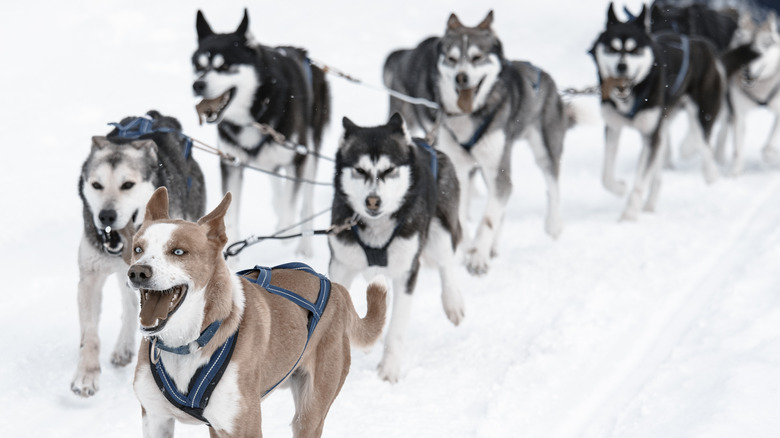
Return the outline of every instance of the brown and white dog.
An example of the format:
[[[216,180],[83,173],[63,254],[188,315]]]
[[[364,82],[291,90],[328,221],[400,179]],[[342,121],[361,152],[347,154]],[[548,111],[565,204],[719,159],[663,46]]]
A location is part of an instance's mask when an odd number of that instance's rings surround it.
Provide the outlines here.
[[[144,437],[173,436],[175,421],[209,425],[211,437],[261,436],[260,401],[279,383],[290,386],[297,409],[292,424],[294,437],[320,437],[329,408],[342,387],[350,367],[350,344],[366,348],[381,336],[386,314],[386,286],[372,282],[367,289],[367,314],[362,320],[355,310],[348,291],[342,286],[306,271],[291,269],[274,269],[265,289],[254,274],[236,275],[231,273],[221,254],[226,241],[224,218],[231,200],[228,192],[219,205],[196,223],[168,218],[168,192],[162,188],[155,191],[147,206],[144,224],[133,238],[132,264],[128,272],[129,284],[140,293],[140,325],[144,337],[139,352],[133,388],[142,406]],[[285,298],[268,291],[274,288],[291,292],[312,303],[318,300],[323,283],[331,285],[326,308],[316,315]],[[225,367],[217,373],[215,359],[221,360],[223,352],[228,358]],[[219,374],[217,383],[199,380],[206,373]],[[203,395],[203,399],[189,407],[188,397]],[[170,397],[180,397],[186,408],[176,407]],[[310,337],[307,328],[314,319],[319,321]],[[165,374],[155,373],[159,363],[164,365]],[[201,387],[212,386],[204,395]]]

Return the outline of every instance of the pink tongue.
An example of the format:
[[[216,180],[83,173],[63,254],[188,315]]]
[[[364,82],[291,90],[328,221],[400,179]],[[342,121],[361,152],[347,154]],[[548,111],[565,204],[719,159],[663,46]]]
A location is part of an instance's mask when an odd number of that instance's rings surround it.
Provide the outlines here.
[[[167,318],[169,309],[174,295],[170,293],[166,294],[151,292],[142,292],[140,319],[141,326],[150,327],[155,326],[158,320]],[[143,297],[148,293],[148,298]]]
[[[460,109],[465,113],[470,113],[472,112],[474,96],[474,88],[470,89],[463,89],[459,90],[458,95],[458,99],[457,104]]]

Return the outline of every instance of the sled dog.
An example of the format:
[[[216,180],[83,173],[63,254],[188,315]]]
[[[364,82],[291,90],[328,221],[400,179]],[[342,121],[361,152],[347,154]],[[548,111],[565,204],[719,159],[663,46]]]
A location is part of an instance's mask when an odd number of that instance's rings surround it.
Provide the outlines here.
[[[422,140],[411,137],[401,116],[396,112],[384,126],[360,127],[347,118],[342,119],[344,129],[337,154],[334,182],[335,190],[332,211],[332,224],[337,227],[354,220],[354,225],[338,233],[329,235],[330,259],[329,272],[333,280],[348,286],[359,273],[368,279],[379,274],[393,280],[393,308],[382,360],[379,366],[379,375],[386,380],[396,383],[400,376],[403,347],[410,315],[411,303],[422,258],[438,267],[442,289],[441,298],[446,315],[453,324],[458,325],[464,316],[464,303],[454,274],[456,249],[461,237],[461,228],[458,216],[459,189],[458,180],[452,164],[445,154],[432,148]]]
[[[134,381],[134,390],[141,404],[144,437],[173,437],[175,421],[209,425],[211,437],[261,436],[261,401],[277,387],[290,387],[296,408],[292,424],[295,437],[321,437],[326,414],[346,379],[350,366],[350,345],[368,347],[380,337],[385,319],[387,290],[381,283],[371,283],[367,289],[368,314],[361,319],[355,311],[348,290],[298,262],[271,268],[257,267],[232,274],[221,254],[227,240],[224,221],[232,196],[228,192],[219,205],[196,223],[169,218],[167,192],[162,188],[154,192],[147,206],[144,224],[133,239],[132,262],[126,278],[140,296],[140,328],[144,338],[140,346]]]
[[[558,178],[564,137],[571,121],[552,78],[540,68],[528,62],[511,61],[504,58],[502,44],[492,28],[493,16],[492,10],[477,27],[465,27],[454,13],[450,16],[443,37],[427,38],[415,48],[395,51],[387,57],[384,67],[384,81],[388,87],[408,95],[429,99],[439,104],[439,111],[413,106],[394,97],[390,98],[390,112],[398,111],[409,120],[411,128],[434,129],[439,125],[436,147],[446,153],[453,163],[460,183],[460,219],[465,228],[467,224],[471,176],[478,168],[487,185],[488,201],[473,238],[469,232],[464,233],[464,248],[467,268],[473,274],[487,273],[490,258],[497,253],[505,208],[512,190],[511,161],[512,146],[518,139],[526,139],[532,148],[536,162],[542,170],[547,188],[548,202],[545,229],[550,236],[557,238],[563,229],[559,209],[559,193]]]
[[[167,187],[171,195],[171,213],[174,217],[197,218],[205,211],[205,191],[202,173],[179,134],[181,127],[177,120],[151,110],[146,118],[127,117],[106,136],[93,136],[91,150],[82,168],[78,188],[83,205],[84,228],[78,252],[80,277],[78,285],[78,303],[80,326],[80,345],[78,366],[70,387],[74,393],[84,397],[93,396],[98,389],[100,372],[98,325],[104,284],[111,274],[116,274],[122,298],[122,325],[116,345],[111,356],[112,365],[123,366],[131,362],[135,349],[135,336],[137,328],[138,296],[126,285],[126,274],[129,264],[129,251],[132,236],[143,221],[146,203],[157,187]],[[146,125],[146,130],[135,129]]]
[[[315,179],[317,163],[315,157],[280,145],[271,134],[263,134],[257,125],[269,126],[288,140],[316,152],[320,149],[323,131],[328,122],[330,109],[329,89],[323,70],[311,64],[305,50],[293,47],[267,47],[256,42],[248,31],[248,13],[245,9],[243,19],[237,29],[231,33],[214,33],[200,10],[197,14],[196,23],[198,46],[192,57],[195,74],[193,89],[195,95],[204,98],[197,106],[199,120],[217,124],[220,148],[242,163],[273,172],[283,172],[288,179],[272,178],[273,208],[279,216],[279,229],[292,224],[296,210],[300,211],[302,219],[311,218],[313,206],[313,185],[303,181]],[[232,192],[236,202],[226,218],[228,236],[231,242],[239,239],[239,217],[243,186],[243,167],[223,160],[221,170],[223,192]],[[299,242],[298,253],[307,256],[311,255],[311,237],[303,237]],[[270,194],[265,191],[255,197],[266,197]]]
[[[596,65],[601,89],[601,110],[605,125],[605,154],[603,172],[603,184],[610,191],[620,196],[626,191],[624,182],[615,180],[614,167],[621,130],[627,126],[640,132],[643,145],[633,188],[622,216],[622,220],[636,220],[649,186],[650,190],[643,209],[654,212],[661,183],[661,164],[668,147],[666,120],[684,105],[690,117],[690,128],[702,157],[705,180],[710,183],[717,179],[718,172],[709,143],[711,134],[725,97],[725,72],[712,45],[700,37],[666,33],[649,34],[646,25],[646,7],[635,19],[624,22],[619,21],[611,3],[607,13],[606,29],[599,35],[590,51]]]

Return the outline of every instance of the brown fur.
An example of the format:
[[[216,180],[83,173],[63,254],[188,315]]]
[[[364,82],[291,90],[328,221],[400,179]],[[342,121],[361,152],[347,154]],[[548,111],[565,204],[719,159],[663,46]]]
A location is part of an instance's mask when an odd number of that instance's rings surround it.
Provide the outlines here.
[[[309,312],[284,298],[270,293],[254,283],[241,279],[245,303],[243,314],[233,302],[231,275],[221,253],[226,240],[223,218],[231,199],[229,192],[218,207],[196,223],[167,219],[167,197],[163,188],[156,191],[149,202],[144,225],[135,237],[133,247],[144,242],[144,230],[156,223],[177,223],[179,227],[172,237],[177,247],[188,245],[193,256],[193,266],[185,265],[198,287],[207,283],[205,316],[200,329],[221,318],[224,322],[212,340],[199,353],[210,356],[236,329],[240,331],[229,367],[238,367],[239,408],[233,432],[210,428],[211,437],[242,436],[260,436],[261,425],[260,404],[264,392],[284,377],[298,358],[306,342]],[[368,312],[363,320],[357,315],[347,290],[339,284],[332,283],[331,295],[327,306],[298,366],[286,381],[292,390],[297,410],[292,424],[295,437],[319,437],[329,408],[345,381],[350,365],[350,344],[365,347],[377,341],[384,325],[386,310],[386,287],[373,283],[367,289]],[[271,284],[290,290],[313,302],[319,294],[320,279],[303,271],[278,269],[272,272]],[[138,389],[139,379],[152,377],[143,371],[149,367],[149,341],[145,339],[141,344],[136,371],[136,389],[145,417],[150,409]],[[187,414],[172,412],[172,416],[187,421]]]

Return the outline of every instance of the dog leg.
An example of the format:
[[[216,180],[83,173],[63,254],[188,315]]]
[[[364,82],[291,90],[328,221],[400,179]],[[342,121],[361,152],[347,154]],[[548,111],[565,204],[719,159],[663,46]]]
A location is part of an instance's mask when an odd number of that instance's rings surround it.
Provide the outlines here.
[[[79,359],[76,372],[71,384],[71,389],[74,393],[83,397],[89,397],[95,394],[99,388],[99,378],[101,370],[99,361],[100,345],[98,329],[102,300],[102,289],[109,274],[100,270],[96,270],[93,264],[96,250],[89,245],[83,238],[79,250],[80,279],[78,285],[78,302],[80,329],[80,340]]]
[[[666,143],[660,139],[662,127],[649,136],[643,136],[643,146],[637,169],[634,187],[629,197],[628,203],[620,221],[635,221],[638,217],[644,194],[650,184],[656,176],[656,173],[661,171],[660,167],[665,153]]]
[[[773,110],[775,118],[771,132],[767,143],[762,150],[762,157],[765,163],[771,163],[778,157],[778,151],[775,146],[780,143],[780,112],[775,108],[769,108]]]
[[[135,346],[135,336],[138,328],[139,302],[139,298],[136,294],[127,284],[127,277],[118,273],[117,278],[119,289],[122,296],[122,324],[117,342],[111,357],[111,363],[116,366],[125,366],[132,362],[136,349]]]
[[[400,375],[405,337],[410,319],[413,287],[408,286],[409,280],[412,275],[416,276],[416,271],[415,273],[408,276],[404,276],[394,279],[393,284],[393,309],[386,337],[383,357],[378,367],[378,373],[381,378],[392,383],[398,382]]]
[[[704,128],[701,124],[698,115],[698,110],[692,103],[685,107],[690,109],[688,110],[689,120],[689,142],[694,143],[701,155],[703,168],[704,177],[707,184],[712,184],[717,180],[719,175],[713,152],[708,140],[705,136]],[[669,132],[668,127],[663,130]],[[670,147],[667,145],[667,151]]]
[[[662,183],[661,178],[662,171],[659,169],[656,173],[652,180],[650,188],[650,192],[643,208],[643,211],[650,212],[655,212],[658,197]]]
[[[719,127],[716,142],[716,149],[715,156],[718,164],[725,165],[727,160],[726,155],[726,144],[729,131],[729,127],[733,125],[734,121],[733,111],[730,104],[724,104],[721,112],[719,115]]]
[[[623,196],[625,192],[625,181],[615,181],[615,163],[620,135],[622,128],[607,126],[605,128],[605,151],[602,180],[603,184],[606,189],[618,196]]]
[[[460,290],[457,286],[455,269],[456,263],[455,252],[452,246],[452,239],[451,235],[441,224],[439,218],[433,218],[429,227],[429,234],[425,249],[425,259],[433,261],[438,265],[442,289],[441,297],[444,311],[450,321],[457,326],[463,320],[465,312],[465,304]]]
[[[314,213],[314,187],[312,184],[304,183],[300,190],[302,190],[303,200],[301,208],[301,221],[310,220]],[[311,235],[304,235],[299,240],[296,253],[304,257],[309,257],[313,256],[312,239]],[[303,176],[312,182],[316,178],[317,162],[317,158],[313,156],[308,155],[303,163],[304,169]],[[313,223],[309,222],[301,226],[304,229],[313,229]]]
[[[562,221],[560,215],[560,198],[558,180],[558,170],[560,163],[560,156],[554,158],[551,149],[562,150],[563,136],[558,133],[548,132],[546,136],[547,142],[556,144],[545,144],[545,140],[540,132],[535,129],[530,129],[528,135],[528,140],[533,152],[536,163],[542,172],[546,183],[548,201],[545,228],[548,235],[555,239],[557,239],[562,231]]]
[[[243,172],[243,167],[233,165],[222,161],[220,164],[221,169],[222,187],[223,194],[231,191],[233,201],[231,207],[228,211],[225,216],[226,234],[228,238],[228,245],[233,243],[241,239],[239,225],[240,209],[244,177]],[[234,261],[237,262],[237,257],[233,257]]]
[[[142,409],[142,420],[143,438],[174,438],[175,421],[172,417],[167,417],[151,415],[144,409]]]
[[[322,434],[325,419],[332,404],[341,389],[349,371],[351,361],[350,350],[350,342],[346,332],[342,332],[341,336],[337,333],[323,338],[317,348],[317,357],[328,357],[327,363],[318,362],[313,370],[299,368],[293,375],[291,379],[291,388],[295,405],[295,413],[292,424],[294,438],[319,438]]]

